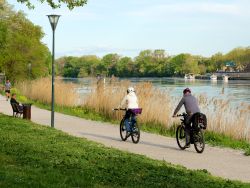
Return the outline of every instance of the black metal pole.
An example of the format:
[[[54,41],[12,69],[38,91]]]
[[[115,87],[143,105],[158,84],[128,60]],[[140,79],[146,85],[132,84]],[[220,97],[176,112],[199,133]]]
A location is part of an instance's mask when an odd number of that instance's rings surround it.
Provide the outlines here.
[[[55,74],[54,70],[55,72],[54,67],[54,55],[55,49],[54,51],[55,45],[55,30],[53,27],[52,31],[53,29],[53,37],[52,52],[52,95],[51,110],[51,127],[54,128],[54,99],[55,101],[54,92],[54,74]]]

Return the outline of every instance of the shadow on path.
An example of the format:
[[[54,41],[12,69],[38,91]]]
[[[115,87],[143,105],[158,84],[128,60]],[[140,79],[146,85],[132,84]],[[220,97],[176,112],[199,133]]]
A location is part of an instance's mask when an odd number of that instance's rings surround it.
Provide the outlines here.
[[[176,147],[172,146],[165,145],[161,144],[157,144],[145,141],[141,141],[140,144],[151,146],[165,149],[177,150],[180,151],[180,149]]]
[[[170,146],[161,144],[157,144],[145,141],[141,141],[137,144],[151,146],[159,148],[168,149],[174,150],[177,151],[183,151],[179,149],[178,146],[174,147],[175,146]],[[104,139],[116,141],[123,142],[120,138],[116,138],[109,136],[100,135],[91,133],[85,133],[81,132],[80,134],[85,137],[88,136],[90,136],[98,138],[102,138]],[[129,143],[132,143],[132,141],[129,141]],[[193,151],[189,151],[188,150],[186,151],[191,152]]]
[[[108,140],[121,141],[119,138],[113,138],[115,137],[101,135],[90,133],[85,133],[81,132],[80,134],[84,136],[91,136],[99,138],[103,138]]]

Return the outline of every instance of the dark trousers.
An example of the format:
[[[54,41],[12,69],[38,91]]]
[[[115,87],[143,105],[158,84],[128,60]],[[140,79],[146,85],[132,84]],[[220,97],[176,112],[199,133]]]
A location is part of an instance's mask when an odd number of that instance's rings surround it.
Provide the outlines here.
[[[133,127],[135,122],[136,122],[135,119],[136,116],[129,108],[126,112],[125,117],[125,121],[124,121],[126,128],[127,131],[130,132],[131,132],[132,125]],[[131,123],[129,123],[130,118],[131,116]]]
[[[189,145],[190,143],[190,137],[191,127],[192,119],[192,115],[187,115],[185,118],[185,129],[186,141],[186,145]]]

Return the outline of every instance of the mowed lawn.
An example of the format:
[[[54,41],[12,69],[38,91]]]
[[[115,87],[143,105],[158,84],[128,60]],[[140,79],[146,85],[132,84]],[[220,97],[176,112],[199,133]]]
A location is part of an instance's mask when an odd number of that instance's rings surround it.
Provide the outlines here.
[[[179,166],[175,166],[165,162],[153,160],[143,156],[120,151],[116,149],[109,148],[83,138],[77,138],[66,134],[60,131],[47,127],[38,125],[21,119],[10,117],[0,114],[0,187],[186,187],[211,187],[215,188],[228,187],[250,187],[250,184],[244,184],[240,182],[226,180],[213,177],[204,170],[191,171]]]

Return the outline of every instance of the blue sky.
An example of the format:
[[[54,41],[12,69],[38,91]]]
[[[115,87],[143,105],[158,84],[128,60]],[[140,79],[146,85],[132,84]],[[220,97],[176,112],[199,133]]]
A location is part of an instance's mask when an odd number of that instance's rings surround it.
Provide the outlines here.
[[[43,41],[51,50],[52,34],[51,28],[46,14],[56,13],[62,15],[59,21],[56,31],[56,56],[70,55],[81,56],[79,55],[94,54],[100,56],[109,53],[116,53],[133,57],[137,55],[141,50],[148,49],[164,49],[170,55],[175,55],[181,53],[190,53],[198,55],[209,56],[217,52],[225,53],[236,47],[242,47],[250,46],[250,0],[144,0],[89,0],[87,5],[70,11],[64,7],[54,10],[45,4],[39,4],[36,0],[32,0],[37,8],[30,10],[15,0],[7,0],[17,10],[22,10],[33,23],[41,26],[45,34]]]

